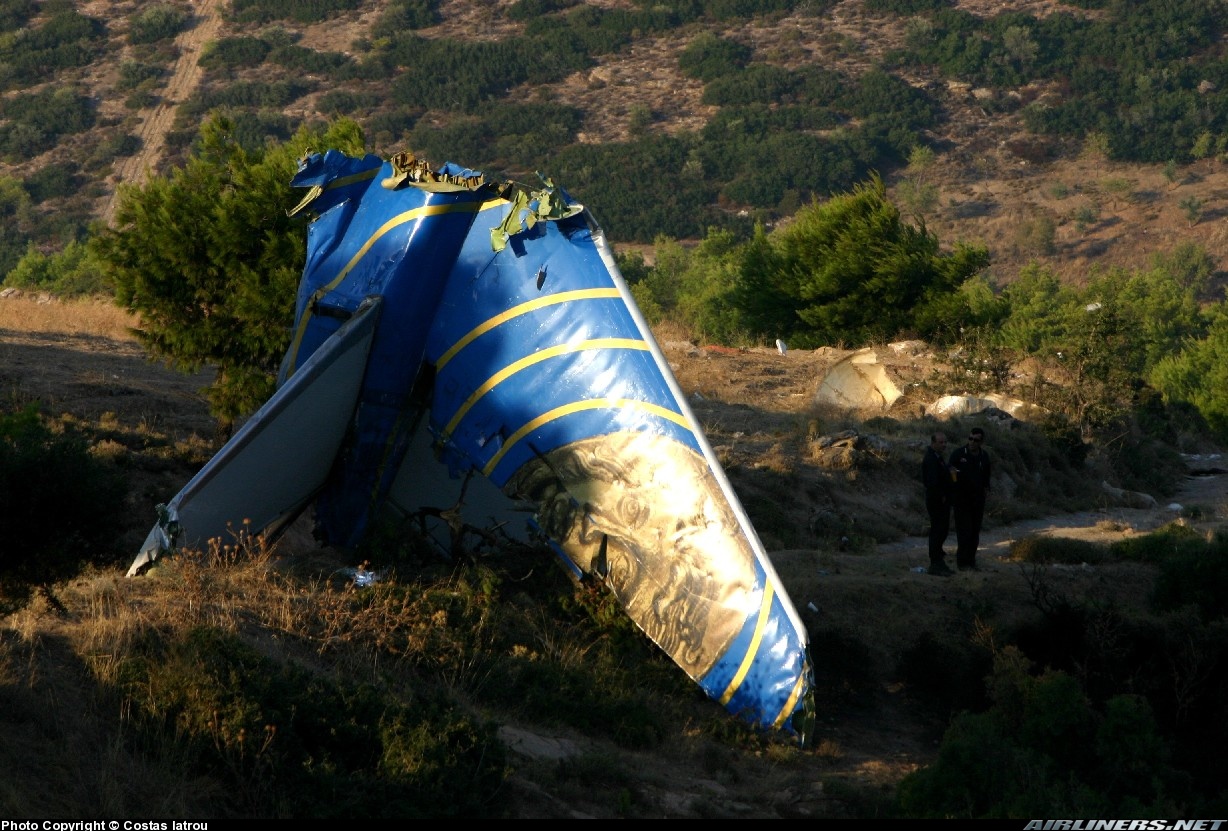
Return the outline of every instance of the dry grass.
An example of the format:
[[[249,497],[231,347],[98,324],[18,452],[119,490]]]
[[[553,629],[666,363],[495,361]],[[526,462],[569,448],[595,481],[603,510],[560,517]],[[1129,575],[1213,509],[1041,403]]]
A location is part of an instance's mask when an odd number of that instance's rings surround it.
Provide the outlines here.
[[[489,816],[554,817],[577,811],[590,816],[703,816],[711,810],[771,818],[777,790],[796,790],[811,777],[809,757],[786,743],[740,748],[736,740],[712,743],[712,725],[726,723],[718,708],[678,699],[699,717],[678,719],[678,732],[650,753],[636,754],[602,739],[518,719],[517,695],[490,680],[492,663],[504,660],[490,650],[513,628],[524,626],[525,641],[507,651],[538,698],[546,692],[522,673],[588,680],[608,703],[623,700],[622,682],[592,671],[607,662],[593,653],[606,650],[612,633],[594,636],[592,623],[579,618],[563,624],[545,608],[490,597],[471,572],[401,584],[391,578],[361,592],[348,580],[336,579],[337,562],[319,556],[304,558],[241,535],[237,542],[169,558],[140,580],[128,580],[111,571],[92,571],[38,596],[0,626],[0,728],[6,727],[6,711],[30,726],[0,743],[0,767],[15,772],[0,784],[0,803],[17,817],[80,815],[100,806],[113,816],[153,815],[200,819],[230,817],[237,803],[222,774],[194,775],[177,732],[153,731],[147,713],[157,705],[155,689],[131,688],[132,672],[200,632],[219,632],[238,639],[276,666],[295,666],[334,683],[386,688],[398,702],[429,701],[428,689],[444,689],[467,709],[484,700],[488,716],[513,727],[520,739],[566,749],[569,773],[561,777],[556,756],[539,764],[532,756],[518,760]],[[271,784],[262,772],[245,770],[240,806]],[[815,758],[824,766],[840,764],[839,746],[827,740]],[[41,748],[39,742],[55,736],[72,739],[72,749]],[[208,698],[214,689],[194,686],[185,676],[184,685]],[[291,710],[312,705],[286,700],[277,703]],[[226,731],[215,727],[214,742],[224,742]],[[339,712],[339,729],[355,730]]]
[[[1009,529],[987,528],[984,572],[941,581],[909,570],[924,561],[924,516],[914,470],[929,427],[911,420],[865,419],[812,402],[822,371],[843,356],[837,350],[724,352],[690,344],[685,332],[661,328],[655,333],[765,542],[779,574],[818,646],[824,700],[813,750],[747,741],[719,707],[697,695],[687,680],[650,662],[634,665],[637,685],[667,688],[664,710],[681,712],[655,746],[638,753],[575,725],[553,723],[491,666],[515,661],[522,681],[541,671],[560,689],[551,709],[562,709],[585,689],[602,691],[593,718],[618,721],[604,713],[620,691],[617,670],[584,675],[621,634],[613,625],[595,628],[587,617],[562,618],[546,564],[508,568],[509,553],[500,555],[502,588],[480,568],[428,578],[416,569],[360,593],[339,574],[346,559],[311,544],[298,525],[273,549],[243,536],[195,556],[174,557],[136,581],[121,576],[128,563],[88,571],[0,621],[0,806],[16,817],[83,815],[217,817],[228,796],[225,780],[196,773],[183,765],[175,738],[140,727],[136,693],[120,693],[138,650],[200,628],[234,637],[278,667],[294,664],[326,678],[385,685],[412,700],[423,675],[458,701],[546,745],[572,747],[566,760],[516,755],[498,813],[525,818],[587,816],[865,817],[905,774],[933,760],[938,727],[920,718],[906,688],[888,683],[900,659],[924,631],[959,640],[970,618],[1007,633],[1033,612],[1034,585],[1001,548]],[[210,453],[196,431],[205,403],[174,391],[166,369],[146,363],[130,338],[108,355],[109,338],[126,338],[127,316],[105,303],[46,304],[0,299],[0,382],[34,394],[41,375],[61,410],[95,432],[94,453],[126,468],[133,481],[134,547],[153,521],[152,505],[171,497]],[[1092,591],[1137,602],[1151,582],[1146,568],[1129,565],[1093,568],[1052,566],[1045,585],[1073,597]],[[1143,525],[1127,510],[1084,520],[1102,537]],[[1223,518],[1222,494],[1208,490],[1187,501]],[[919,372],[924,360],[905,355],[892,371]],[[1000,432],[990,450],[1006,450],[1013,438]],[[842,445],[818,441],[852,430]],[[836,522],[828,534],[815,520]]]
[[[536,739],[571,748],[569,758],[517,756],[501,809],[520,817],[635,816],[818,818],[837,815],[849,790],[887,794],[901,776],[934,758],[934,734],[900,686],[881,682],[923,630],[955,642],[967,613],[998,610],[1001,626],[1031,610],[1031,588],[997,547],[985,553],[998,570],[941,581],[908,571],[924,559],[924,514],[911,474],[919,451],[907,444],[912,423],[893,428],[813,405],[816,382],[840,352],[706,351],[688,332],[666,325],[655,332],[738,490],[755,499],[757,524],[769,517],[785,539],[816,516],[840,523],[841,533],[807,536],[788,550],[771,550],[775,565],[812,632],[831,632],[873,684],[824,704],[814,751],[707,741],[714,705],[696,704],[698,714],[649,753],[633,754],[588,735],[511,721]],[[330,562],[318,553],[309,573],[284,548],[231,551],[221,547],[159,568],[147,579],[127,580],[120,569],[96,570],[52,589],[66,613],[42,596],[0,623],[0,806],[8,818],[99,816],[209,818],[228,796],[222,780],[183,772],[175,744],[136,730],[129,706],[110,696],[132,644],[143,636],[207,625],[242,637],[266,655],[361,679],[387,678],[410,655],[437,655],[460,696],[480,685],[459,629],[407,593],[379,590],[355,605],[352,587],[328,579]],[[973,97],[949,90],[943,101],[953,114],[937,174],[943,196],[929,225],[945,243],[963,239],[989,245],[998,275],[1009,276],[1038,255],[1017,244],[1022,219],[1041,214],[1056,216],[1056,252],[1038,259],[1067,278],[1109,265],[1144,267],[1150,253],[1195,240],[1220,259],[1228,252],[1228,233],[1218,221],[1188,227],[1179,210],[1179,197],[1193,195],[1219,205],[1228,171],[1207,162],[1173,194],[1165,190],[1160,166],[1107,165],[1066,151],[1054,161],[1023,166],[1010,147],[1022,128],[1008,117],[988,122]],[[133,491],[137,544],[153,519],[152,505],[171,496],[193,471],[177,460],[208,458],[208,419],[194,390],[204,383],[157,373],[143,362],[129,329],[138,321],[106,300],[50,302],[29,295],[0,298],[0,393],[40,400],[50,413],[68,412],[98,427],[95,455],[133,465],[127,448],[143,445],[156,460]],[[637,106],[655,112],[654,132],[699,128],[711,110],[698,105],[693,84],[679,90],[671,51],[685,44],[662,41],[608,60],[587,78],[571,78],[552,92],[584,107],[588,141],[622,137]],[[863,64],[897,36],[873,16],[841,14],[832,31],[792,18],[744,34],[780,59]],[[541,607],[527,624],[520,656],[577,670],[596,647]],[[1142,596],[1151,579],[1140,565],[1113,572],[1051,567],[1047,580],[1076,597],[1094,580],[1095,590]],[[1168,195],[1101,205],[1099,219],[1083,229],[1074,220],[1076,186],[1117,176],[1133,180],[1137,191]],[[866,450],[818,454],[814,441],[848,429],[884,436],[901,447],[899,459]],[[332,21],[312,28],[304,45],[345,50],[354,33]],[[490,17],[484,4],[449,0],[445,15],[471,32],[469,12]],[[1138,522],[1092,519],[1098,537],[1128,535]],[[828,655],[819,670],[833,687],[846,680]],[[1220,496],[1193,502],[1214,516],[1228,516]],[[89,351],[93,369],[70,373],[66,360]],[[846,550],[834,545],[851,521],[851,534],[865,545]],[[981,11],[998,7],[982,0],[959,0],[958,7]],[[124,97],[95,92],[104,106],[119,106]],[[444,581],[437,592],[460,590]]]
[[[108,298],[84,298],[65,300],[23,293],[0,298],[0,329],[12,332],[99,336],[121,341],[136,341],[130,330],[138,324],[138,317],[118,307]]]
[[[1162,165],[1119,164],[1105,161],[1076,141],[1039,140],[1025,129],[1022,112],[987,111],[979,91],[918,68],[904,74],[909,82],[934,94],[948,118],[934,128],[933,147],[941,148],[930,176],[941,196],[925,223],[947,246],[962,241],[985,245],[991,253],[995,278],[1008,283],[1029,263],[1038,262],[1071,282],[1082,282],[1094,268],[1146,268],[1151,256],[1187,241],[1199,243],[1217,260],[1228,256],[1228,231],[1219,220],[1228,186],[1228,166],[1208,159],[1189,166],[1180,182],[1168,182]],[[549,85],[524,84],[507,92],[510,101],[535,101],[540,97],[577,107],[584,115],[578,141],[592,143],[627,140],[637,113],[652,112],[651,132],[663,134],[701,131],[719,108],[702,103],[703,85],[679,73],[678,57],[695,33],[686,29],[666,36],[640,39],[633,47],[600,57],[596,66]],[[905,41],[908,19],[868,11],[860,0],[844,0],[819,15],[810,10],[767,18],[722,34],[752,46],[758,59],[787,68],[819,64],[856,76],[872,68]],[[440,5],[441,24],[418,33],[426,37],[488,40],[524,30],[523,24],[507,21],[490,0],[450,0]],[[362,9],[307,26],[281,21],[304,48],[346,52],[358,39],[369,37],[378,4],[365,2]],[[128,95],[116,88],[117,73],[103,70],[83,80],[103,119],[81,139],[92,146],[103,140],[94,134],[133,114],[123,107]],[[153,125],[174,107],[141,113],[142,151],[124,161],[128,171],[158,170],[168,157]],[[190,96],[188,66],[212,27],[199,24],[181,35],[178,95]],[[1044,16],[1054,11],[1092,17],[1103,14],[1048,0],[1009,3],[1010,10]],[[1001,13],[1004,4],[987,0],[954,0],[953,7],[984,17]],[[113,36],[123,36],[126,21],[99,0],[80,6],[114,25]],[[1053,224],[1053,250],[1038,250],[1023,231],[1048,222]],[[220,18],[222,3],[196,2],[194,13],[214,16],[222,35],[242,34]],[[1103,184],[1116,180],[1134,183],[1132,199],[1108,199]],[[318,94],[292,103],[283,114],[296,120],[312,114]],[[1188,198],[1206,204],[1205,219],[1192,226],[1180,204]],[[1002,93],[1005,98],[1057,94],[1056,90],[1030,86]],[[889,191],[895,194],[905,175],[891,169],[883,171]],[[53,155],[45,154],[15,167],[22,177]],[[630,8],[631,0],[588,0],[589,5]],[[121,175],[94,182],[105,190],[130,177]],[[97,200],[100,219],[112,204],[109,196]],[[401,147],[371,147],[372,152],[390,153]],[[166,79],[175,78],[173,63],[167,67]],[[1079,219],[1088,210],[1095,219]]]

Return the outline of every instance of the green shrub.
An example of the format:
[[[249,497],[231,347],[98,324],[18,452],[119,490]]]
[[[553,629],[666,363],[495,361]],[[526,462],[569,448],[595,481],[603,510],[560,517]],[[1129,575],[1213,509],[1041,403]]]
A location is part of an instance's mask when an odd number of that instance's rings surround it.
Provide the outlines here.
[[[165,69],[159,66],[130,60],[120,63],[120,77],[116,87],[122,91],[134,90],[149,82],[154,82],[165,73]]]
[[[231,634],[201,626],[178,635],[148,633],[119,667],[120,692],[135,706],[139,721],[148,731],[173,733],[192,767],[224,778],[232,787],[233,811],[246,816],[309,819],[361,816],[375,818],[486,817],[505,776],[505,752],[493,728],[431,693],[426,685],[408,696],[412,703],[400,704],[371,686],[336,681],[295,664],[274,662]]]
[[[27,88],[32,85],[43,83],[61,70],[85,66],[97,57],[104,43],[105,27],[101,20],[80,14],[68,4],[55,5],[48,3],[42,5],[42,23],[39,27],[27,26],[0,42],[0,89]]]
[[[155,107],[159,99],[155,94],[147,90],[142,90],[135,91],[124,99],[124,107],[130,110],[137,110]]]
[[[479,167],[485,167],[490,160],[489,153],[495,140],[494,125],[484,118],[464,116],[453,119],[446,125],[439,126],[422,121],[416,125],[411,121],[404,122],[401,132],[409,132],[408,142],[425,158],[435,164],[462,159]],[[399,120],[395,117],[381,122],[378,126],[388,129],[396,125]]]
[[[1074,209],[1073,218],[1077,229],[1081,234],[1091,225],[1098,221],[1099,216],[1097,206],[1093,205],[1084,205]]]
[[[394,37],[399,33],[433,26],[441,21],[437,8],[440,0],[398,0],[383,6],[379,16],[372,25],[371,34],[373,38]]]
[[[207,43],[198,61],[199,65],[210,71],[222,71],[240,68],[259,66],[265,59],[271,50],[269,43],[262,39],[253,37],[228,37]]]
[[[0,130],[0,154],[7,158],[35,156],[54,146],[60,136],[81,133],[95,126],[97,116],[88,96],[80,95],[70,87],[45,89],[12,97],[0,102],[0,118],[8,121]]]
[[[296,44],[286,44],[275,47],[267,56],[268,60],[296,73],[308,73],[335,76],[339,71],[354,66],[354,59],[344,53],[336,52],[322,52],[303,47]]]
[[[279,110],[315,90],[316,82],[305,79],[294,79],[269,83],[262,81],[240,81],[212,90],[200,90],[180,107],[183,118],[197,117],[202,119],[215,110],[230,108],[258,108],[264,110]],[[279,113],[261,113],[261,117],[285,118]]]
[[[679,67],[684,75],[706,82],[712,81],[722,76],[737,72],[745,66],[750,59],[752,51],[749,47],[736,41],[723,38],[710,32],[703,32],[692,40],[679,55]]]
[[[1055,537],[1039,535],[1029,535],[1013,542],[1009,549],[1009,559],[1020,562],[1038,564],[1097,564],[1105,562],[1109,557],[1109,548],[1102,544],[1065,537]]]
[[[910,16],[929,11],[934,11],[952,6],[951,0],[866,0],[866,8],[871,11],[883,13],[888,12],[903,16]]]
[[[517,0],[504,9],[504,15],[510,20],[522,22],[528,22],[545,15],[573,7],[577,4],[578,0]]]
[[[945,719],[961,711],[983,709],[987,702],[984,679],[991,670],[990,656],[967,641],[931,631],[926,631],[919,634],[912,644],[901,654],[897,671],[898,677],[905,685],[908,695],[936,715]]]
[[[133,44],[148,44],[174,37],[183,30],[189,19],[185,11],[172,5],[159,3],[142,9],[130,18],[128,29],[128,41]]]
[[[51,254],[44,254],[32,246],[1,282],[5,285],[35,291],[46,291],[61,297],[69,297],[110,293],[112,287],[103,274],[100,265],[90,256],[85,243],[69,242],[62,251]]]
[[[1196,607],[1205,623],[1228,618],[1228,535],[1220,531],[1211,541],[1203,539],[1182,541],[1162,558],[1152,597],[1153,607],[1159,612],[1178,609],[1188,605]]]
[[[759,15],[767,15],[775,13],[786,13],[798,7],[813,11],[816,5],[823,5],[809,0],[707,0],[699,6],[706,10],[707,14],[719,20],[727,20],[739,18],[749,18]],[[690,3],[684,2],[676,5],[686,8]]]
[[[562,79],[591,65],[591,59],[575,37],[512,37],[501,40],[475,42],[442,38],[430,39],[404,33],[392,39],[383,55],[401,68],[387,86],[392,103],[408,106],[436,105],[454,112],[472,113],[488,102],[502,98],[510,87],[530,81],[540,84]]]
[[[684,173],[690,148],[687,142],[672,137],[649,134],[624,144],[589,145],[575,144],[561,150],[546,173],[582,202],[593,206],[597,219],[612,238],[650,242],[663,234],[680,240],[701,237],[707,227],[718,225],[720,214],[712,204],[715,191],[710,181]],[[636,187],[628,189],[624,182],[634,182]],[[616,170],[620,176],[609,175]]]
[[[1176,346],[1172,353],[1157,360],[1151,368],[1149,381],[1164,394],[1166,401],[1185,402],[1192,405],[1221,440],[1228,436],[1228,395],[1225,384],[1228,379],[1228,349],[1228,315],[1223,312],[1222,304],[1217,306],[1205,333],[1197,333]]]
[[[357,93],[342,89],[336,89],[321,94],[317,101],[317,110],[331,117],[343,115],[351,115],[367,105],[368,101],[365,97]]]
[[[592,582],[574,583],[549,549],[526,546],[499,546],[498,552],[460,542],[449,562],[402,523],[377,524],[377,537],[360,552],[377,568],[415,574],[413,582],[388,581],[358,595],[349,605],[348,615],[397,621],[380,634],[381,643],[403,665],[484,705],[516,717],[538,719],[602,735],[624,747],[647,748],[657,746],[674,717],[671,709],[695,698],[695,686],[637,627],[611,592]],[[521,579],[526,572],[535,575],[531,582]]]
[[[0,33],[14,32],[22,29],[27,26],[32,16],[39,12],[38,4],[32,0],[11,0],[0,5]]]
[[[1123,488],[1150,494],[1160,498],[1174,495],[1187,469],[1178,450],[1172,445],[1148,436],[1138,436],[1129,441],[1107,448],[1106,459]]]
[[[899,816],[913,818],[1024,818],[1043,815],[1086,816],[1108,814],[1156,817],[1180,812],[1173,795],[1181,793],[1182,778],[1169,767],[1169,746],[1160,733],[1147,702],[1136,696],[1114,696],[1101,711],[1093,707],[1073,677],[1061,672],[1046,672],[1036,677],[1018,651],[1008,646],[996,658],[990,685],[995,704],[986,712],[957,716],[945,735],[935,762],[905,777],[898,790]]]
[[[110,167],[117,158],[126,158],[134,155],[142,148],[142,140],[134,134],[118,131],[112,133],[106,140],[99,142],[87,158],[85,163],[87,168],[94,170]]]
[[[86,562],[108,562],[117,553],[114,549],[127,488],[115,469],[90,455],[87,440],[71,431],[53,433],[42,421],[35,406],[13,413],[0,412],[0,545],[0,598],[23,600],[31,588],[73,575]]]
[[[484,699],[512,712],[605,737],[622,747],[638,749],[655,748],[669,731],[666,713],[662,712],[657,697],[641,689],[626,672],[590,663],[595,656],[589,655],[583,666],[570,667],[553,661],[545,662],[527,655],[505,657],[492,667]]]
[[[30,194],[32,203],[36,205],[50,199],[73,195],[80,190],[83,181],[78,172],[78,164],[53,163],[36,170],[25,181],[25,187]]]
[[[710,105],[746,105],[768,102],[781,102],[796,89],[798,82],[797,75],[784,68],[759,64],[754,64],[743,69],[727,72],[709,82],[705,88],[702,98],[703,103]]]
[[[1205,556],[1209,548],[1207,540],[1199,531],[1179,522],[1175,522],[1164,526],[1148,534],[1120,540],[1109,545],[1110,554],[1115,558],[1129,561],[1160,564],[1173,557],[1196,557]]]
[[[336,16],[342,12],[356,9],[360,4],[359,0],[230,0],[230,13],[234,20],[243,23],[261,23],[276,20],[291,20],[301,23],[315,23],[324,21]]]

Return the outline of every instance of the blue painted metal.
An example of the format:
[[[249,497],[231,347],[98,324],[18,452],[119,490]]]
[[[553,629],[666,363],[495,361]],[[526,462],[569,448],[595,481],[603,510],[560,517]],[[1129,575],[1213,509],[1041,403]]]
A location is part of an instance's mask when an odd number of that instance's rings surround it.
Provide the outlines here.
[[[314,506],[320,533],[327,542],[350,547],[359,541],[387,496],[412,438],[425,422],[441,464],[422,477],[484,475],[510,499],[529,501],[537,507],[532,523],[577,575],[604,580],[636,623],[714,699],[753,724],[805,736],[812,685],[806,630],[615,265],[603,234],[586,209],[547,181],[540,188],[488,181],[479,173],[449,163],[435,171],[409,156],[353,158],[333,151],[306,158],[292,184],[310,189],[301,207],[314,212],[291,345],[281,371],[282,385],[372,296],[382,297],[382,309],[347,440]]]

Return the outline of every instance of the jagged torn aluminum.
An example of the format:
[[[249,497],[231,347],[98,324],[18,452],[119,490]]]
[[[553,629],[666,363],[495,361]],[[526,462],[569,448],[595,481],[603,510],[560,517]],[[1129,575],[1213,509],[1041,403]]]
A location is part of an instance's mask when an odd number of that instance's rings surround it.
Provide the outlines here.
[[[587,210],[546,179],[539,187],[487,180],[482,174],[450,163],[434,170],[410,156],[353,158],[333,151],[306,158],[292,184],[308,189],[299,209],[314,212],[291,344],[281,371],[279,396],[316,352],[336,340],[362,304],[378,296],[382,306],[345,442],[313,494],[318,531],[328,543],[353,546],[391,503],[404,515],[422,507],[421,500],[462,493],[454,483],[479,478],[488,488],[479,517],[522,539],[541,534],[578,578],[603,580],[639,627],[716,701],[753,724],[800,734],[812,707],[807,633],[619,272],[603,234]]]

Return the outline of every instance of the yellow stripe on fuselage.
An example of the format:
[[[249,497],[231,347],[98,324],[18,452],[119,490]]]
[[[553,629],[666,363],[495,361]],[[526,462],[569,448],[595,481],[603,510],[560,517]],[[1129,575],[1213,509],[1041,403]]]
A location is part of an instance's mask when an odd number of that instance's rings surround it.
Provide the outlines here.
[[[436,363],[436,367],[439,371],[466,346],[481,335],[510,320],[536,310],[558,304],[582,300],[619,298],[621,295],[616,287],[587,289],[562,292],[542,297],[520,304],[485,321],[468,332],[446,351]]]
[[[341,188],[362,181],[372,179],[381,171],[382,167],[374,167],[367,170],[358,172],[350,175],[336,178],[332,180],[325,186],[324,191]]]
[[[752,640],[737,671],[718,701],[723,705],[727,705],[737,691],[750,669],[762,640],[764,630],[770,618],[771,604],[774,593],[774,588],[771,582],[767,582],[764,590],[758,617]]]
[[[314,303],[338,286],[368,252],[381,238],[401,225],[424,218],[458,212],[466,212],[477,213],[485,203],[467,202],[423,206],[397,215],[391,218],[378,228],[362,245],[336,277],[315,291],[305,307],[294,336],[290,350],[294,357],[290,364],[289,377],[297,367],[297,354],[307,327],[312,317]]]
[[[546,360],[563,355],[593,350],[612,349],[624,349],[646,351],[650,348],[643,340],[620,338],[601,338],[582,341],[575,344],[559,344],[534,353],[512,363],[492,376],[472,393],[457,410],[443,431],[445,435],[450,435],[465,415],[483,396],[505,380],[522,370]]]
[[[806,679],[803,674],[799,674],[798,678],[790,695],[786,703],[774,721],[773,726],[778,729],[782,727],[791,715],[804,689]]]
[[[507,439],[497,453],[487,462],[482,471],[483,475],[489,476],[507,452],[532,431],[550,422],[574,413],[597,409],[633,409],[647,412],[677,424],[689,430],[691,426],[683,415],[652,403],[630,399],[597,398],[574,402],[553,409],[533,419],[518,430]]]

